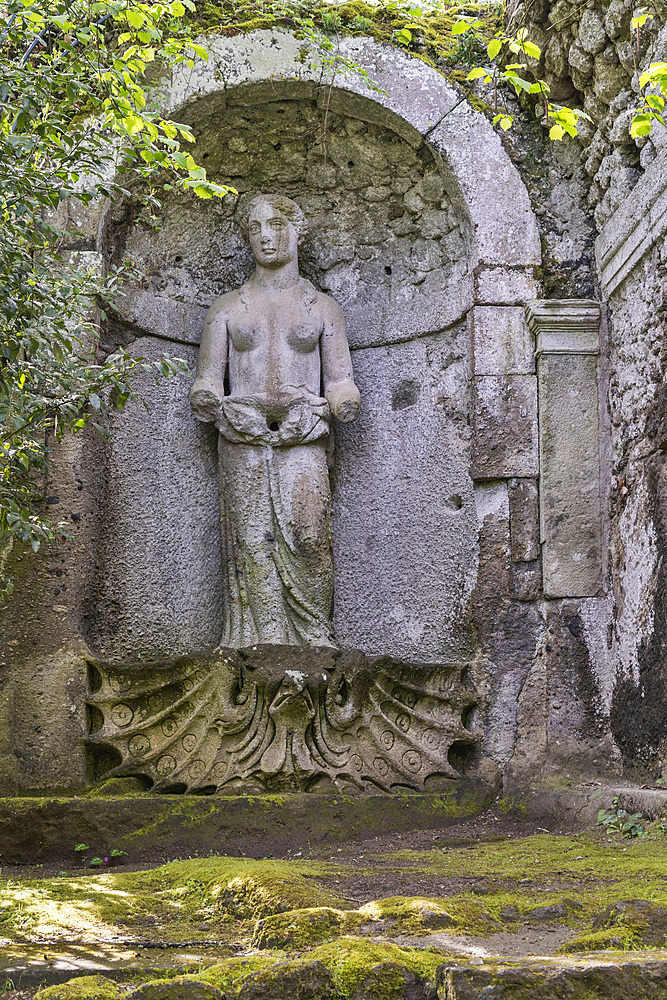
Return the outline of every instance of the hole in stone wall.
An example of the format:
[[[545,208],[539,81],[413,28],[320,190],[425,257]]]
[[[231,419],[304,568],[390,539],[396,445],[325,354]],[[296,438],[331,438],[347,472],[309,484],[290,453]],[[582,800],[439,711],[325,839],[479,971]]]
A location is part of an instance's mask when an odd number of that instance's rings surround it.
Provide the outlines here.
[[[448,753],[448,761],[452,768],[461,774],[465,775],[471,773],[474,769],[479,757],[479,750],[475,744],[462,741],[455,741],[450,747]]]
[[[384,267],[385,274],[390,275],[392,274],[392,267],[388,265]]]
[[[347,166],[348,164],[348,167],[352,168],[355,166],[355,162],[353,160],[349,160]]]
[[[88,712],[88,733],[93,734],[103,728],[104,724],[104,716],[101,710],[94,706],[89,706],[87,710]]]
[[[100,746],[92,748],[89,752],[89,767],[91,780],[95,782],[99,781],[105,774],[122,764],[122,755],[118,750],[110,746]]]
[[[472,731],[474,728],[476,722],[478,711],[477,713],[478,705],[470,705],[462,712],[462,724],[467,730]]]
[[[278,422],[274,420],[275,421],[270,421],[268,424],[269,429],[274,432],[279,430],[280,426]]]
[[[202,155],[202,160],[208,159],[210,154],[207,152]]]
[[[88,662],[87,666],[88,670],[88,687],[89,693],[93,694],[100,690],[102,686],[102,677],[99,671],[93,663]]]
[[[463,501],[460,495],[455,494],[449,497],[446,501],[446,506],[450,508],[450,509],[459,510],[463,507]]]
[[[217,789],[217,786],[213,785],[203,787],[191,790],[190,794],[195,795],[214,795]]]
[[[183,258],[181,255],[177,255],[176,257],[175,255],[174,262],[178,264],[179,264],[183,262]]]
[[[159,790],[160,794],[169,794],[180,795],[184,794],[187,790],[187,786],[182,783],[174,783],[176,784],[160,787]]]
[[[392,390],[392,410],[399,410],[414,405],[417,401],[420,389],[419,384],[414,380],[404,380]]]

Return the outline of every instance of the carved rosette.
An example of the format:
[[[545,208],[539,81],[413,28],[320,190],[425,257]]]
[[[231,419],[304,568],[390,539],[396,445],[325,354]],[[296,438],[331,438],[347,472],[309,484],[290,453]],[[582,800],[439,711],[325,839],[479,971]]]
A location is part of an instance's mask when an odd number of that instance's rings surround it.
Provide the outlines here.
[[[421,790],[438,787],[438,782],[473,773],[484,762],[472,722],[479,701],[465,665],[414,666],[388,658],[370,658],[358,653],[283,647],[261,646],[244,650],[219,650],[162,662],[116,664],[90,661],[89,670],[90,745],[93,751],[118,762],[106,776],[140,775],[148,779],[154,791],[209,792],[213,791],[306,790],[330,786],[389,790],[400,787]]]

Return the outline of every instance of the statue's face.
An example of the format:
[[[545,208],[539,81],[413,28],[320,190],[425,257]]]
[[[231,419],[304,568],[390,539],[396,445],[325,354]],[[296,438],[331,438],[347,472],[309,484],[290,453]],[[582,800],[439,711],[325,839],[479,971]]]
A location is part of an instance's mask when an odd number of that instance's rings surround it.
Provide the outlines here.
[[[249,242],[257,263],[265,267],[281,267],[298,256],[298,238],[296,229],[289,219],[266,202],[260,202],[254,209],[248,221]]]

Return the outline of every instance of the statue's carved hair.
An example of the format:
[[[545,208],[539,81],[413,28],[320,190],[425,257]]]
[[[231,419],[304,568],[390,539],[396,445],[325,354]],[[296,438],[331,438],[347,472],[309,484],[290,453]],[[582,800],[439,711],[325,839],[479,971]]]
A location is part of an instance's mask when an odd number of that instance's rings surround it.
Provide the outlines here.
[[[248,240],[249,232],[249,218],[256,207],[263,202],[267,203],[276,211],[287,218],[294,226],[297,232],[299,244],[303,243],[307,230],[307,219],[298,204],[286,196],[267,194],[261,194],[251,199],[244,207],[240,220],[240,228],[244,239]]]

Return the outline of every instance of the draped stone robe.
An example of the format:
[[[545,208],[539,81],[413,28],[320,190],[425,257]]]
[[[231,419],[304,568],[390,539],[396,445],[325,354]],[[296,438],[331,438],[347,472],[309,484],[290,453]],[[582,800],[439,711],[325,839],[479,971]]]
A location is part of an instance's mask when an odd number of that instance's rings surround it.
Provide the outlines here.
[[[335,645],[331,622],[334,587],[330,490],[327,449],[331,412],[327,398],[312,390],[353,383],[343,315],[336,303],[301,277],[293,288],[277,291],[270,299],[272,314],[281,318],[277,327],[255,314],[265,292],[253,293],[252,281],[217,302],[227,305],[211,307],[202,342],[195,386],[211,386],[221,403],[201,419],[213,419],[219,431],[219,480],[224,599],[221,645],[239,648],[260,643],[292,645]],[[230,394],[224,395],[225,367],[229,374]],[[257,371],[253,370],[253,354],[257,351]],[[221,311],[226,329],[223,336]]]

